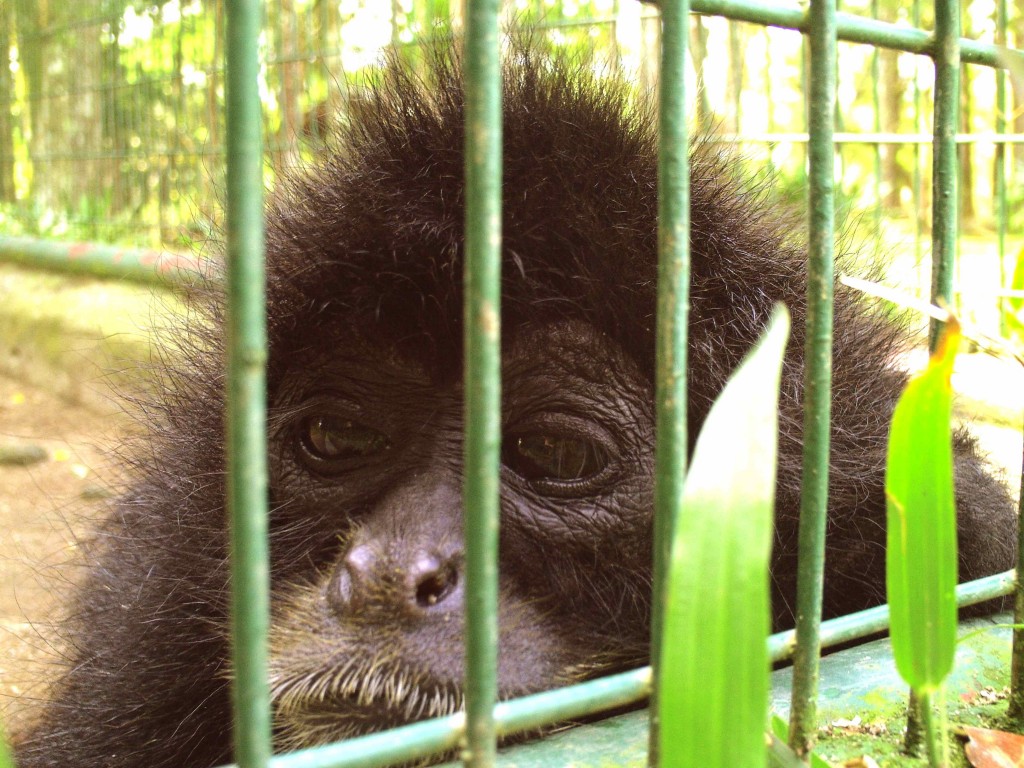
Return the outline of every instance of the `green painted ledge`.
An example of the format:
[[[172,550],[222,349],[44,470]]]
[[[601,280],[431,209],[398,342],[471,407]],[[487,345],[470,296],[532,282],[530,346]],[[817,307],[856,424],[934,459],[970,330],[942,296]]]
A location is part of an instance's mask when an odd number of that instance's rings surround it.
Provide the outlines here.
[[[896,673],[888,639],[881,639],[825,656],[821,665],[819,716],[820,735],[818,752],[833,763],[868,753],[883,766],[925,766],[925,760],[906,758],[897,754],[902,735],[907,689]],[[637,711],[549,734],[545,739],[501,749],[497,765],[512,768],[537,768],[553,766],[604,767],[621,766],[645,767],[647,738],[647,711]],[[979,724],[1004,714],[1006,701],[1001,693],[1008,684],[1011,630],[1005,627],[1012,619],[1007,613],[988,618],[972,619],[961,623],[962,642],[958,645],[956,665],[949,681],[947,698],[951,723]],[[772,675],[771,710],[784,717],[788,714],[791,667],[776,670]],[[996,703],[979,703],[993,698],[989,695],[978,696],[982,690],[996,691]],[[854,723],[859,716],[859,726],[844,727],[843,723]],[[883,731],[882,735],[872,735],[871,731]]]

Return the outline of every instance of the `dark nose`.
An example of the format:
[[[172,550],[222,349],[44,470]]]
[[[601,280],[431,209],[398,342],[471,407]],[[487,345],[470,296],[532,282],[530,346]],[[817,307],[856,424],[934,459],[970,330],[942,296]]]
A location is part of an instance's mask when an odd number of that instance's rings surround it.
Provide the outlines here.
[[[447,554],[435,549],[413,546],[390,552],[381,552],[374,542],[354,544],[341,559],[330,582],[328,599],[333,609],[341,616],[350,616],[355,612],[375,607],[392,611],[397,609],[409,615],[422,616],[431,613],[458,610],[461,606],[461,559],[455,554]]]

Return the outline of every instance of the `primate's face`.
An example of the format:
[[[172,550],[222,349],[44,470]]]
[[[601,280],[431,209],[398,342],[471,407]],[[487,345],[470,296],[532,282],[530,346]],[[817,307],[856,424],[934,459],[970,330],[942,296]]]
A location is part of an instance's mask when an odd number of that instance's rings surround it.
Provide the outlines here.
[[[462,703],[464,550],[461,500],[463,405],[461,370],[440,368],[431,358],[428,340],[413,346],[343,333],[330,345],[292,363],[277,390],[272,411],[272,476],[275,585],[271,675],[281,741],[296,746],[455,711]],[[515,329],[508,335],[503,365],[500,640],[499,681],[503,697],[538,691],[607,669],[642,663],[645,654],[652,490],[651,387],[621,349],[583,323],[562,323]]]

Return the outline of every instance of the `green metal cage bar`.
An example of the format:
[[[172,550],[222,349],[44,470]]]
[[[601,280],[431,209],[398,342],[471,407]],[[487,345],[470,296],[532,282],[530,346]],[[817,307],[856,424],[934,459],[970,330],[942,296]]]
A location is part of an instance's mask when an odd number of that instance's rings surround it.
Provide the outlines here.
[[[952,306],[955,255],[957,244],[958,197],[957,192],[957,154],[955,136],[959,124],[960,106],[959,70],[960,66],[960,5],[959,0],[935,0],[936,39],[934,53],[935,73],[932,218],[932,303]],[[930,322],[930,345],[934,350],[941,324],[933,318]]]
[[[873,131],[877,134],[882,133],[882,109],[879,85],[882,79],[881,72],[881,57],[879,48],[875,47],[872,51],[871,65],[873,123]],[[881,189],[882,181],[882,156],[880,143],[873,144],[873,192],[875,199],[873,209],[875,231],[882,232],[882,218],[883,210]],[[872,0],[870,12],[872,18],[877,18],[879,14],[879,0]]]
[[[497,696],[497,559],[499,524],[501,397],[500,302],[501,253],[502,125],[499,0],[469,0],[464,73],[466,86],[465,143],[466,207],[464,320],[465,324],[465,416],[463,502],[465,521],[466,579],[465,608],[466,675],[465,684],[467,731],[465,765],[481,768],[494,764],[497,742],[493,709]]]
[[[902,26],[845,13],[835,13],[836,33],[840,41],[869,44],[910,53],[933,56],[936,35],[920,29]],[[773,0],[691,0],[691,9],[702,14],[723,16],[730,19],[796,30],[806,33],[810,31],[810,11],[799,5],[777,2]],[[1006,69],[1006,59],[1024,65],[1024,51],[1003,48],[999,46],[966,39],[959,39],[961,62]]]
[[[422,758],[456,747],[462,738],[466,720],[462,714],[406,725],[391,731],[365,736],[331,745],[284,754],[271,759],[270,768],[369,768],[388,765],[394,762]],[[500,703],[494,709],[497,734],[506,735],[537,728],[542,726],[639,702],[651,693],[652,668],[647,667]],[[883,605],[821,623],[822,647],[829,647],[859,639],[885,630],[888,626],[889,606]],[[958,604],[963,607],[1012,593],[1016,583],[1015,572],[1010,571],[959,585],[956,591]],[[770,636],[767,640],[772,662],[779,662],[791,658],[796,642],[794,629]]]
[[[256,286],[256,290],[232,308],[232,381],[239,381],[231,396],[251,405],[232,430],[253,429],[259,439],[263,430],[261,373],[265,356],[261,311],[251,314],[252,307],[262,307],[262,267],[256,262],[244,262],[239,253],[259,256],[262,249],[261,181],[252,184],[253,168],[259,168],[261,155],[255,69],[236,66],[235,56],[242,53],[249,67],[254,66],[260,4],[256,1],[228,3],[229,34],[236,47],[229,42],[229,71],[240,80],[227,86],[232,114],[237,114],[236,96],[248,89],[249,119],[255,104],[255,122],[228,131],[235,147],[229,150],[229,169],[228,230],[231,296],[241,296],[233,286]],[[494,736],[637,701],[650,692],[651,670],[644,669],[493,706],[493,694],[480,721],[492,756]],[[940,79],[957,73],[956,61],[1004,68],[999,47],[959,39],[958,4],[944,0],[937,5],[937,34],[834,13],[835,36],[844,40],[873,44],[934,57]],[[391,732],[269,759],[273,766],[382,765],[396,761],[413,759],[457,746],[465,731],[467,718],[458,715],[440,720],[419,723]],[[248,638],[240,628],[236,645],[238,674],[239,732],[238,758],[241,765],[265,765],[269,754],[269,714],[266,710],[265,676],[258,670],[265,633],[253,631]],[[251,508],[238,522],[253,527],[242,539],[241,527],[233,526],[236,555],[255,558],[255,565],[239,565],[235,579],[236,617],[241,624],[243,613],[254,608],[250,629],[266,619],[265,512]],[[129,259],[121,249],[96,249],[76,261],[67,248],[44,249],[25,239],[7,238],[0,242],[0,259],[11,261],[67,261],[71,269],[96,270],[103,275],[134,275],[148,255],[134,251]],[[691,0],[692,10],[809,32],[820,2],[809,12],[798,6],[726,0]],[[820,639],[823,645],[851,640],[886,627],[886,606],[820,624]],[[969,603],[1008,593],[1013,587],[1013,574],[1003,574],[959,587],[958,594]],[[260,439],[241,441],[251,457],[232,451],[240,470],[258,473],[266,458]],[[265,481],[248,473],[245,481],[235,481],[230,495],[240,500],[247,492],[259,497],[255,506],[265,505]],[[943,185],[941,212],[937,193],[935,222],[943,221],[955,233],[955,194],[955,175],[952,190]],[[946,145],[955,160],[955,114],[936,118],[936,147]],[[796,643],[793,632],[771,637],[773,659],[788,658]],[[478,313],[486,337],[489,318],[495,322],[488,331],[498,338],[496,299],[493,315]],[[958,100],[947,95],[937,99],[937,106],[958,109]],[[496,250],[500,231],[491,231],[489,246]],[[1004,55],[1024,62],[1024,53],[1012,50]],[[232,173],[242,181],[236,189],[247,191],[233,194]],[[681,6],[664,3],[666,15],[674,13]],[[239,216],[255,211],[255,219],[247,222]],[[684,187],[686,158],[684,151],[682,161]],[[676,208],[688,216],[688,205]],[[685,372],[685,341],[681,353]],[[490,535],[496,536],[496,519]],[[500,225],[500,213],[492,223]],[[685,10],[680,25],[685,29]],[[832,149],[829,141],[829,169]],[[474,418],[467,415],[467,426]]]
[[[1015,594],[1014,622],[1017,626],[1012,634],[1011,676],[1008,714],[1019,726],[1024,724],[1024,629],[1019,625],[1024,624],[1024,586],[1018,583]],[[1024,573],[1024,524],[1018,524],[1018,557],[1016,569],[1017,573]],[[1021,481],[1018,500],[1018,510],[1019,520],[1024,518],[1024,458],[1022,458]]]
[[[1006,249],[1007,186],[1006,181],[1006,144],[1001,142],[995,145],[994,190],[994,200],[997,232],[997,255],[999,263],[1000,286],[1006,289],[1008,280],[1005,261]],[[997,135],[1005,134],[1007,129],[1006,112],[1007,107],[1006,90],[1006,73],[998,69],[995,74],[996,82],[996,98],[995,131]],[[996,30],[995,37],[997,45],[1005,47],[1007,40],[1008,9],[1006,0],[997,0],[996,9]],[[1000,333],[1005,336],[1007,331],[1004,310],[1007,306],[1005,297],[999,300],[1000,320]]]
[[[45,269],[68,274],[79,274],[99,278],[110,278],[163,287],[173,287],[190,284],[205,272],[204,266],[199,259],[191,255],[156,250],[136,249],[92,243],[59,242],[27,237],[0,237],[0,261],[36,269]]]
[[[265,369],[267,356],[265,323],[262,114],[258,88],[259,62],[257,45],[262,19],[261,0],[232,0],[226,4],[227,40],[227,198],[226,205],[228,276],[227,433],[228,511],[230,516],[232,677],[234,756],[241,768],[263,768],[271,756],[271,715],[267,670],[269,618],[269,579]]]
[[[789,743],[800,756],[809,753],[817,733],[816,712],[820,648],[819,631],[822,607],[825,536],[828,502],[831,410],[834,232],[834,148],[832,136],[834,126],[837,54],[835,0],[812,0],[810,8],[808,125],[810,136],[808,151],[808,225],[809,229],[803,420],[803,471],[799,530],[796,629],[798,640],[794,664]]]
[[[656,330],[655,413],[655,495],[653,612],[651,624],[651,660],[656,672],[659,663],[666,584],[674,517],[682,505],[687,456],[687,396],[686,377],[690,271],[689,230],[690,226],[688,121],[685,91],[689,26],[689,0],[665,0],[662,4],[662,38],[659,84],[658,143],[658,288]],[[650,710],[649,761],[656,765],[659,728],[657,691],[654,690]]]

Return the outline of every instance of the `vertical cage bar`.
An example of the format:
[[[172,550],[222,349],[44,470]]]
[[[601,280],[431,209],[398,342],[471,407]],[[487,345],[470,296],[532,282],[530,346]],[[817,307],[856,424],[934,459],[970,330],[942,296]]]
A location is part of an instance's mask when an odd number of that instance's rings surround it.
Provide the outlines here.
[[[1009,286],[1005,260],[1006,250],[1006,217],[1007,213],[1006,200],[1006,143],[1002,136],[1006,131],[1006,79],[1007,73],[1001,68],[996,68],[993,73],[996,80],[996,104],[995,131],[1000,140],[995,144],[994,187],[994,203],[997,233],[997,251],[999,263],[1000,286],[1005,289]],[[1007,0],[998,0],[996,7],[996,44],[1005,47],[1007,43]],[[1006,297],[1000,296],[999,301],[1000,333],[1005,337],[1007,333],[1005,310],[1008,305]]]
[[[834,169],[833,127],[835,114],[836,42],[835,0],[812,0],[810,7],[810,56],[808,120],[809,130],[809,237],[804,389],[804,438],[796,624],[797,647],[795,652],[791,709],[790,745],[801,755],[807,754],[813,745],[816,731],[816,704],[818,684],[825,531],[828,498],[831,383],[834,211],[833,183]]]
[[[935,85],[933,159],[932,244],[932,285],[931,300],[933,304],[944,303],[952,307],[953,297],[953,281],[957,240],[957,160],[956,131],[959,124],[960,100],[959,88],[960,52],[959,44],[960,24],[960,3],[956,0],[935,0],[935,41],[934,45]],[[930,322],[930,346],[934,350],[941,324],[934,317]]]
[[[655,477],[654,599],[651,631],[653,679],[658,680],[667,567],[670,551],[673,518],[682,502],[687,456],[687,326],[689,309],[690,245],[689,155],[686,78],[689,19],[689,0],[667,0],[661,4],[662,28],[661,65],[659,78],[658,159],[658,287],[656,341],[656,454]],[[650,709],[649,763],[657,764],[659,730],[658,693],[655,688]]]
[[[876,140],[872,143],[874,177],[873,178],[874,208],[873,214],[875,231],[874,236],[876,243],[880,240],[881,234],[883,207],[881,190],[882,186],[882,162],[881,143]],[[872,75],[872,89],[873,129],[877,135],[882,132],[881,113],[881,103],[879,91],[881,79],[880,47],[876,46],[872,49],[871,69]],[[879,0],[871,0],[871,18],[878,21],[880,13]],[[889,151],[895,152],[898,145],[889,143]]]
[[[922,237],[922,212],[923,184],[921,166],[921,144],[915,141],[913,145],[913,190],[915,233],[914,247],[915,265],[921,265]],[[914,63],[913,90],[913,123],[914,133],[921,133],[921,91],[919,81],[919,59],[915,56]],[[920,0],[913,0],[911,13],[912,25],[915,29],[920,28]]]
[[[1024,620],[1024,584],[1021,577],[1024,572],[1024,457],[1022,457],[1020,484],[1018,488],[1018,548],[1016,569],[1017,577],[1015,588],[1014,627],[1012,639],[1011,676],[1008,717],[1019,726],[1024,722],[1024,629],[1020,628]]]
[[[501,382],[500,377],[500,317],[502,138],[501,78],[499,34],[499,0],[472,0],[468,3],[465,66],[466,97],[465,164],[466,181],[465,288],[465,388],[464,497],[467,581],[466,598],[466,670],[467,748],[465,764],[477,768],[493,765],[496,758],[496,735],[493,709],[497,694],[497,562],[499,511],[500,431]]]
[[[265,382],[266,340],[264,309],[262,119],[258,88],[259,65],[257,44],[262,16],[260,0],[232,0],[227,3],[226,91],[227,176],[228,340],[227,373],[228,506],[231,526],[232,636],[235,759],[242,768],[265,767],[271,754],[269,694],[267,680],[267,634],[269,626],[269,576],[267,530],[267,502]]]
[[[1020,626],[1024,619],[1024,581],[1019,576],[1024,573],[1024,460],[1022,460],[1020,484],[1018,488],[1018,549],[1016,570],[1018,577],[1015,589],[1014,612],[1014,628],[1012,638],[1011,675],[1008,717],[1019,726],[1024,720],[1024,629]],[[1006,142],[1000,142],[996,148],[995,187],[1000,285],[1004,290],[1013,286],[1006,271],[1005,254],[1006,219],[1008,212],[1006,201]],[[995,73],[997,87],[996,122],[996,134],[1004,134],[1007,128],[1006,115],[1006,72],[996,68]],[[996,44],[1003,46],[1007,44],[1008,9],[1006,0],[997,0]],[[999,297],[1000,333],[1005,337],[1008,331],[1005,316],[1006,309],[1012,306],[1006,297]]]

